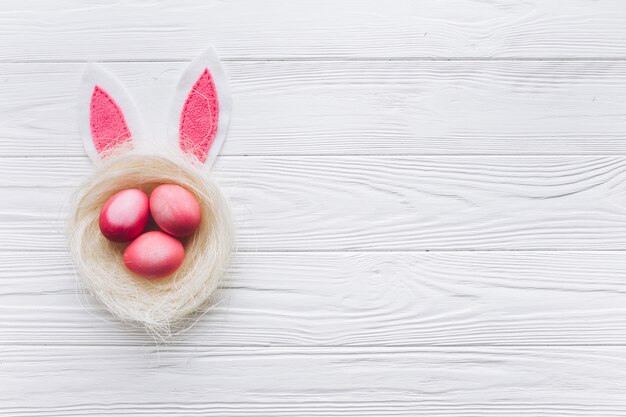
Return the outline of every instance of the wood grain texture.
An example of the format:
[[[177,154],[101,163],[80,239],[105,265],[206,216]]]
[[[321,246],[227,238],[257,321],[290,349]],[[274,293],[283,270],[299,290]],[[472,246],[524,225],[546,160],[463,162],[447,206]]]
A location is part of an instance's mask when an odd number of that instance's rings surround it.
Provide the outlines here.
[[[588,154],[626,154],[626,63],[575,61],[541,62],[501,62],[447,61],[443,62],[227,62],[226,68],[233,91],[235,106],[230,132],[222,154],[231,156],[252,155],[375,155]],[[81,156],[85,154],[78,132],[77,107],[78,84],[84,69],[84,64],[0,64],[0,138],[0,156]],[[107,63],[107,67],[118,76],[136,99],[153,137],[165,135],[171,97],[180,72],[186,63],[133,63]]]
[[[438,0],[310,0],[156,1],[8,0],[0,4],[0,416],[412,416],[613,417],[626,415],[626,261],[626,7],[621,0]],[[76,281],[63,236],[71,191],[92,171],[76,132],[76,95],[85,60],[105,61],[136,98],[153,136],[161,136],[175,83],[185,63],[210,44],[223,56],[235,99],[231,133],[214,173],[236,208],[239,246],[218,306],[170,344],[157,346],[148,336],[115,321]]]
[[[608,250],[626,248],[625,198],[626,194],[626,157],[402,157],[341,157],[225,157],[218,161],[216,175],[234,205],[238,234],[238,246],[241,251],[308,251],[349,250],[353,251],[515,249],[522,250],[545,249]],[[65,251],[66,245],[62,234],[73,188],[91,172],[91,164],[86,158],[0,158],[0,251],[22,250]]]
[[[622,416],[626,407],[624,382],[626,365],[622,347],[471,348],[388,348],[383,351],[370,348],[219,348],[207,349],[136,347],[94,347],[77,348],[35,347],[6,348],[2,350],[3,414],[7,416],[110,416],[133,415],[168,416],[397,416],[401,415],[478,417],[483,416]]]
[[[194,328],[176,338],[175,345],[201,348],[233,346],[355,346],[366,347],[469,346],[626,345],[626,283],[623,278],[626,274],[623,252],[507,252],[369,253],[324,252],[320,253],[238,253],[218,303]],[[150,337],[116,321],[77,283],[70,259],[57,253],[2,253],[0,259],[0,346],[66,346],[69,351],[75,346],[100,346],[151,345]]]
[[[111,60],[142,60],[187,59],[208,44],[214,45],[226,59],[384,58],[478,57],[499,58],[609,57],[622,58],[626,55],[626,11],[621,0],[570,0],[565,4],[560,0],[504,1],[449,0],[434,2],[403,0],[379,1],[343,0],[309,0],[294,2],[278,0],[201,1],[135,1],[104,3],[95,1],[65,0],[50,2],[39,0],[3,1],[0,11],[0,55],[4,61]]]

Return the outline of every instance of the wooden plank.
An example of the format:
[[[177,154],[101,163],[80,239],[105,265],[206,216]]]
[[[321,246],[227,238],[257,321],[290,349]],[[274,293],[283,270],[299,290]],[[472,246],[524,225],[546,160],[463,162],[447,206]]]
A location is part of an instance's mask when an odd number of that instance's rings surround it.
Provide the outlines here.
[[[343,250],[366,251],[410,250],[535,250],[540,249],[609,250],[626,248],[626,223],[624,219],[624,199],[626,187],[626,157],[395,157],[355,156],[348,157],[225,157],[218,161],[216,175],[233,204],[237,222],[239,251],[315,251]],[[72,190],[92,170],[88,158],[7,158],[0,161],[0,251],[27,250],[66,251],[62,233]]]
[[[626,54],[626,11],[620,0],[569,0],[565,8],[560,0],[549,0],[480,2],[465,0],[418,2],[410,0],[374,1],[346,0],[339,2],[328,0],[308,0],[295,2],[242,0],[236,1],[165,1],[148,3],[136,0],[119,3],[67,0],[49,2],[42,0],[3,1],[0,11],[0,55],[4,61],[81,60],[105,59],[112,60],[139,60],[187,59],[211,43],[228,59],[380,58],[483,57],[511,58],[600,57],[623,58]]]
[[[626,62],[525,62],[498,62],[452,61],[448,62],[230,62],[226,64],[235,100],[235,108],[229,137],[223,150],[223,155],[371,155],[590,154],[626,154]],[[79,138],[76,106],[78,85],[84,66],[80,64],[0,64],[0,156],[81,156],[85,153]],[[171,96],[183,63],[111,63],[106,65],[119,76],[137,100],[154,137],[165,134]]]
[[[260,415],[283,416],[390,416],[394,415],[453,416],[620,416],[626,412],[625,388],[626,364],[622,347],[460,348],[312,348],[290,349],[274,347],[194,349],[175,347],[93,347],[23,347],[2,349],[3,414],[9,416],[89,416],[149,415],[154,416],[241,416]]]
[[[626,266],[623,261],[623,252],[503,252],[369,253],[238,253],[217,306],[199,321],[193,329],[175,338],[175,346],[413,346],[609,345],[626,344]],[[142,332],[117,322],[78,284],[68,257],[57,253],[0,253],[0,345],[151,345],[153,340]]]

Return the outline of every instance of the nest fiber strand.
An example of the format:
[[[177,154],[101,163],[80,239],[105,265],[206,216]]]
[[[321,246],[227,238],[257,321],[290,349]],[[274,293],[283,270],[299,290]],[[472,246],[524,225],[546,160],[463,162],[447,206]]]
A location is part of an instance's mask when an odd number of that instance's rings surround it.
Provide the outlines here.
[[[227,201],[203,168],[193,164],[181,152],[173,152],[169,155],[152,155],[140,154],[130,151],[109,159],[81,186],[76,195],[68,227],[68,241],[81,279],[89,290],[115,315],[126,322],[144,327],[148,332],[161,339],[166,339],[175,331],[181,330],[193,324],[193,315],[204,312],[211,304],[213,295],[226,271],[233,244],[233,229],[230,211]],[[149,280],[135,275],[125,268],[122,257],[124,246],[109,241],[100,233],[98,222],[100,211],[107,199],[120,190],[128,188],[139,188],[149,194],[157,186],[165,183],[178,184],[195,194],[202,208],[202,222],[195,234],[183,240],[186,254],[183,264],[172,276],[158,280]]]

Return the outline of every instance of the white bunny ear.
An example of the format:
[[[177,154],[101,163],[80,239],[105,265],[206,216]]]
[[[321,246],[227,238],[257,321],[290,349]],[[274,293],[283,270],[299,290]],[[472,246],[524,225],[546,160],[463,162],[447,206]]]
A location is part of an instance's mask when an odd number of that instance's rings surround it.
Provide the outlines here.
[[[190,63],[180,78],[173,102],[170,120],[170,139],[177,142],[183,152],[194,156],[209,168],[213,165],[226,138],[231,111],[231,98],[226,77],[217,56],[211,47]]]
[[[97,164],[103,159],[113,154],[132,147],[141,134],[141,127],[136,106],[118,80],[99,65],[89,63],[82,78],[79,96],[79,117],[80,131],[85,149],[92,161]]]

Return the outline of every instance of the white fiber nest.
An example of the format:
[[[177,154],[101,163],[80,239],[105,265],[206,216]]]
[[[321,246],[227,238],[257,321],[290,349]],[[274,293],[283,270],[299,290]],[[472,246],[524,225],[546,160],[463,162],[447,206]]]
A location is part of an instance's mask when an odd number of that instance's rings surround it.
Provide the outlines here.
[[[102,166],[81,186],[74,200],[68,226],[68,241],[81,281],[111,312],[125,322],[144,327],[148,332],[161,339],[168,339],[174,331],[181,330],[193,324],[195,315],[204,311],[211,305],[212,297],[226,271],[233,242],[233,229],[229,205],[218,187],[201,167],[194,165],[180,153],[174,152],[170,155],[145,155],[131,151],[105,161]],[[149,194],[157,186],[165,183],[178,184],[193,193],[198,199],[202,208],[202,222],[195,234],[182,240],[185,247],[185,259],[178,271],[170,277],[158,280],[150,280],[134,275],[124,267],[122,256],[125,245],[111,242],[100,233],[98,222],[100,211],[107,199],[120,190],[128,188],[139,188]]]

